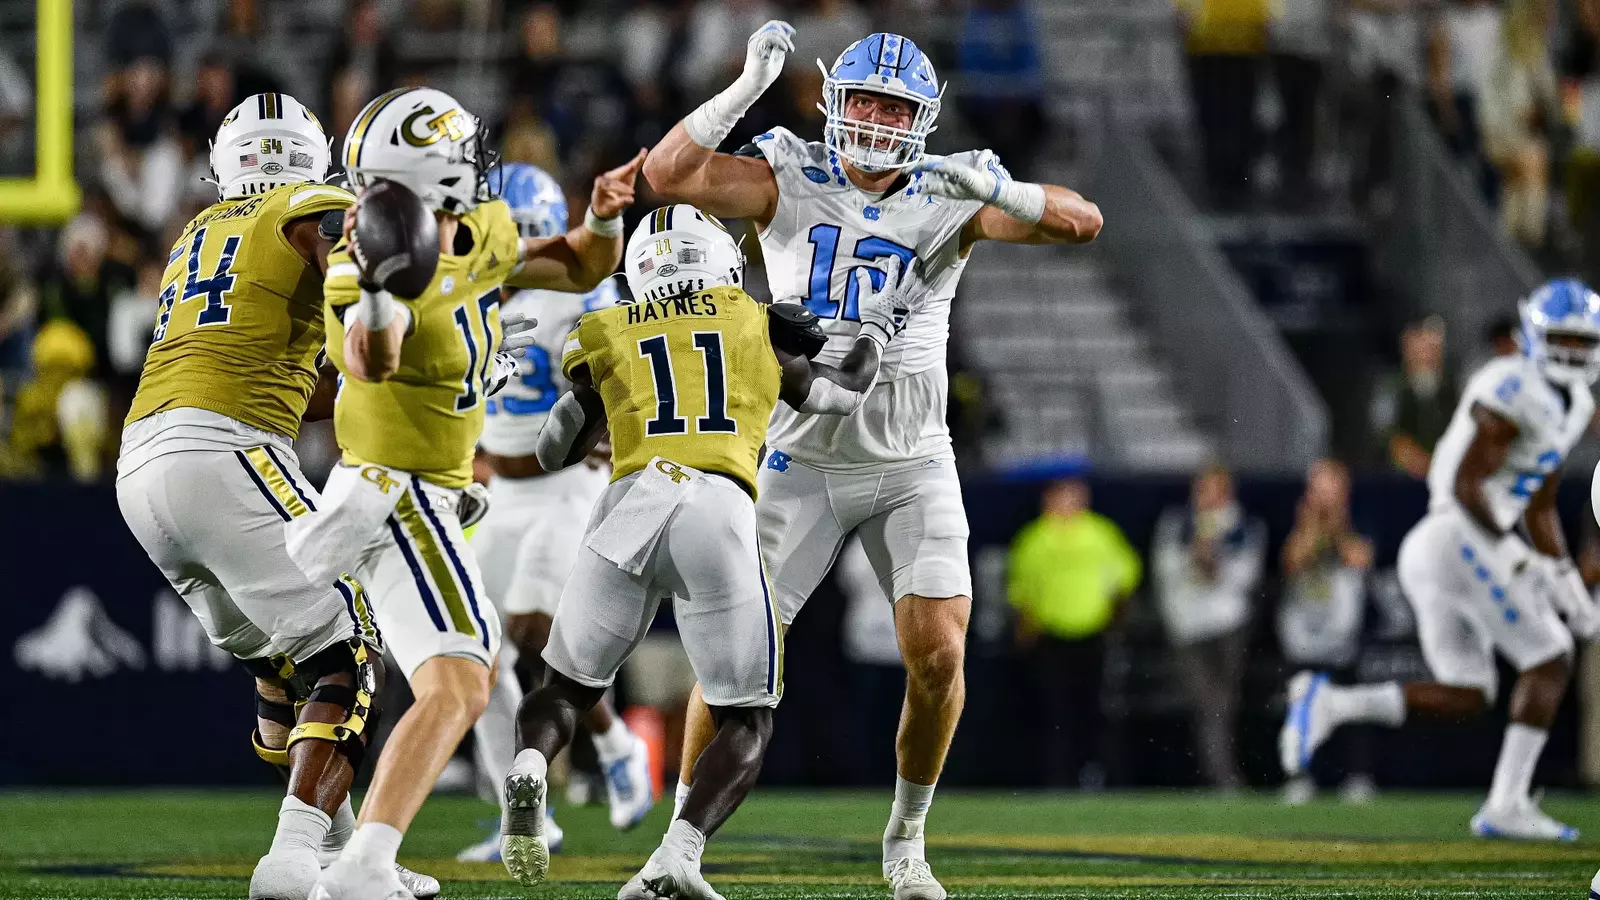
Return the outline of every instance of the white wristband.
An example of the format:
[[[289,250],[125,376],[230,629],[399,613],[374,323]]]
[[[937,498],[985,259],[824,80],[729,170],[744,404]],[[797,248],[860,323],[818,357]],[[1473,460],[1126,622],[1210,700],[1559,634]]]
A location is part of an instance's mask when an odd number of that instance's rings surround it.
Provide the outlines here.
[[[374,292],[362,288],[360,300],[356,304],[357,319],[365,325],[369,331],[385,330],[395,317],[398,306],[389,292],[385,290]]]
[[[701,147],[715,151],[765,89],[761,85],[750,83],[742,76],[731,85],[693,111],[684,121],[685,130],[693,141]]]
[[[827,378],[818,377],[813,379],[806,398],[797,410],[801,413],[847,415],[859,409],[866,398],[866,393],[853,391],[836,384]]]
[[[624,232],[624,222],[621,215],[608,218],[600,218],[591,207],[586,210],[584,225],[592,233],[605,237],[621,237]]]
[[[1033,183],[1019,182],[1001,179],[989,203],[1013,218],[1031,225],[1036,225],[1042,220],[1046,207],[1047,198],[1043,186]]]

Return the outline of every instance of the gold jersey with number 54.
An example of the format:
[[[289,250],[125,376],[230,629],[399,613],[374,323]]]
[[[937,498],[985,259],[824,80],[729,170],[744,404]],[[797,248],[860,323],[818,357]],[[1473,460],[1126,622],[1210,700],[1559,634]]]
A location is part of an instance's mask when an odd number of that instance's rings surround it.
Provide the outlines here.
[[[340,188],[312,182],[278,187],[257,195],[221,200],[190,221],[170,251],[159,297],[156,327],[127,425],[168,409],[191,407],[212,411],[262,430],[294,438],[317,380],[316,361],[323,345],[321,276],[289,242],[284,229],[291,221],[349,207],[354,195]]]

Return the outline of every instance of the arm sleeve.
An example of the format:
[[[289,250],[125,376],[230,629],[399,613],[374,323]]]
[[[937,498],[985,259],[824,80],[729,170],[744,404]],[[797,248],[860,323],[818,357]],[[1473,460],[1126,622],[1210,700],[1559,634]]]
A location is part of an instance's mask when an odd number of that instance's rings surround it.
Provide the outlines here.
[[[570,382],[574,371],[590,362],[590,354],[583,341],[583,335],[589,316],[585,315],[579,319],[578,323],[568,335],[563,347],[561,362],[562,375]]]

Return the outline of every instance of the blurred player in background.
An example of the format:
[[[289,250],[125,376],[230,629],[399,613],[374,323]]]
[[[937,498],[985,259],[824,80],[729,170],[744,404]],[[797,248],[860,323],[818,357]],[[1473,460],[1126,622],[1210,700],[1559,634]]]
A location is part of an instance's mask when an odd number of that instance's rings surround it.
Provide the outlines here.
[[[318,362],[323,347],[322,282],[338,227],[323,228],[322,219],[354,202],[348,191],[320,184],[329,169],[328,139],[314,115],[288,94],[249,96],[225,117],[211,146],[211,171],[222,198],[190,222],[169,255],[152,343],[124,430],[118,464],[118,501],[130,529],[204,626],[213,643],[233,654],[256,676],[256,753],[288,773],[289,793],[281,805],[277,835],[252,876],[250,897],[283,899],[308,897],[323,862],[333,860],[355,827],[347,791],[364,753],[367,719],[381,668],[382,643],[361,585],[340,571],[309,581],[285,549],[285,523],[314,513],[322,500],[301,472],[292,445],[319,379]],[[413,893],[437,893],[437,882],[410,878]]]
[[[1568,552],[1555,503],[1564,459],[1587,429],[1595,410],[1591,387],[1600,371],[1600,297],[1578,281],[1558,280],[1541,287],[1521,306],[1521,354],[1492,359],[1473,376],[1435,453],[1429,473],[1430,511],[1403,541],[1397,566],[1401,584],[1416,613],[1421,647],[1436,682],[1333,686],[1324,673],[1301,672],[1290,684],[1288,715],[1280,737],[1281,762],[1289,776],[1301,774],[1336,727],[1351,721],[1398,726],[1412,717],[1458,719],[1478,715],[1492,708],[1497,689],[1496,650],[1520,672],[1510,698],[1510,719],[1487,799],[1470,823],[1477,836],[1575,841],[1578,831],[1542,813],[1531,792],[1532,778],[1572,671],[1574,634],[1587,639],[1600,629],[1600,616]]]
[[[516,711],[523,694],[511,663],[520,656],[536,682],[553,614],[583,538],[576,524],[586,520],[609,480],[609,466],[596,458],[558,473],[545,473],[535,455],[539,433],[560,395],[571,388],[558,366],[565,340],[583,313],[612,306],[621,299],[614,281],[609,278],[588,294],[538,290],[506,291],[501,314],[514,313],[538,322],[518,376],[486,404],[484,431],[479,444],[494,475],[488,486],[494,503],[470,539],[489,594],[505,615],[505,634],[515,651],[502,651],[500,672],[487,709],[475,727],[477,758],[496,786],[509,770],[515,750]],[[602,699],[586,715],[583,723],[592,735],[605,781],[613,827],[627,829],[636,826],[653,805],[648,746],[631,733],[608,701]],[[523,237],[548,238],[566,232],[569,207],[557,181],[535,166],[512,162],[489,174]],[[458,856],[459,861],[499,862],[499,831]],[[553,819],[545,824],[552,853],[560,845],[560,832]]]
[[[356,206],[345,217],[346,243],[332,251],[324,295],[329,356],[345,378],[336,403],[335,424],[343,461],[329,476],[321,509],[291,527],[290,552],[306,572],[326,572],[348,557],[366,578],[393,654],[410,682],[416,701],[395,726],[373,776],[356,833],[342,855],[321,875],[313,896],[333,900],[375,900],[405,894],[392,869],[399,842],[456,746],[485,708],[496,664],[501,624],[462,532],[461,503],[472,480],[472,459],[483,425],[485,396],[515,369],[502,367],[494,350],[501,343],[501,285],[587,291],[611,273],[621,255],[621,212],[632,200],[632,182],[641,158],[598,179],[586,225],[558,238],[522,239],[505,203],[489,196],[486,174],[489,164],[480,123],[453,98],[432,88],[392,90],[369,103],[353,123],[341,149],[352,186],[365,192],[386,179],[408,188],[437,218],[440,255],[431,279],[417,300],[400,300],[374,283],[376,273],[411,265],[406,251],[378,259],[351,237],[361,234]]]
[[[885,346],[913,312],[904,298],[922,293],[912,269],[889,265],[881,291],[860,278],[862,328],[839,368],[810,362],[826,341],[814,315],[796,303],[761,305],[741,289],[744,256],[720,222],[689,205],[656,209],[631,238],[624,266],[636,302],[583,316],[566,343],[562,367],[574,390],[560,399],[539,439],[538,458],[547,472],[577,464],[609,427],[617,475],[596,506],[556,614],[544,656],[549,669],[545,683],[522,702],[519,733],[521,750],[505,785],[513,808],[502,825],[506,868],[522,884],[537,885],[547,874],[548,854],[543,829],[547,762],[569,742],[581,716],[603,696],[624,661],[645,637],[661,600],[673,595],[675,619],[715,725],[696,770],[697,780],[661,845],[618,895],[623,900],[663,897],[721,900],[699,872],[704,843],[737,808],[754,785],[771,735],[772,713],[782,691],[782,635],[758,548],[755,508],[756,474],[770,416],[780,398],[801,409],[838,415],[858,409],[872,388]]]
[[[1102,225],[1097,207],[1066,187],[1015,182],[989,150],[938,156],[924,152],[941,104],[942,89],[930,61],[913,42],[897,34],[873,34],[847,47],[825,74],[822,109],[827,118],[823,142],[809,142],[779,127],[732,156],[714,151],[782,70],[795,33],[787,23],[770,22],[751,36],[742,76],[672,129],[645,162],[646,178],[664,197],[697,205],[713,215],[751,218],[757,225],[773,297],[798,298],[820,318],[831,342],[821,359],[837,363],[860,330],[861,272],[879,289],[885,276],[873,266],[886,259],[924,270],[927,306],[884,358],[877,387],[861,411],[840,419],[780,408],[771,424],[770,451],[761,478],[761,541],[783,622],[788,625],[828,571],[847,535],[856,530],[894,607],[908,681],[898,740],[896,796],[883,842],[883,870],[898,900],[941,900],[946,894],[925,863],[923,825],[964,700],[963,660],[971,590],[966,519],[946,421],[948,314],[958,281],[975,242],[1076,243],[1093,240]],[[679,791],[686,791],[695,761],[711,734],[704,704],[692,700]]]

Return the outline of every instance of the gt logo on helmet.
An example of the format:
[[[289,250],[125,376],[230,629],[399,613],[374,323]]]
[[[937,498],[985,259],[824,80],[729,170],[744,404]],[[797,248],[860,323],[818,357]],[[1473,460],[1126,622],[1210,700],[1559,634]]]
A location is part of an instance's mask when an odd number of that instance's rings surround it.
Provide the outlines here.
[[[432,106],[423,106],[408,116],[404,121],[401,128],[401,135],[408,144],[415,147],[425,147],[446,139],[454,141],[462,140],[466,135],[465,116],[460,109],[450,109],[436,116]],[[429,115],[435,116],[424,123],[428,131],[424,134],[418,134],[415,129],[416,120]]]

